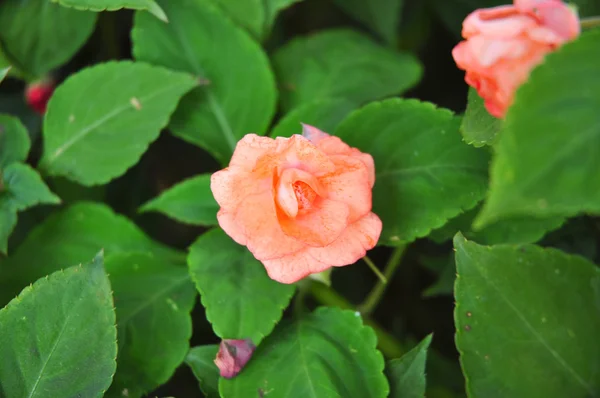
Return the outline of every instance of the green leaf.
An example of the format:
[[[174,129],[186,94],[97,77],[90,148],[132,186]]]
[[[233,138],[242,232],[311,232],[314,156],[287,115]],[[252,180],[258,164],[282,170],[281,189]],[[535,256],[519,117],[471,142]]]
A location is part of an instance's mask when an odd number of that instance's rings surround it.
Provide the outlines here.
[[[0,195],[0,253],[6,254],[8,251],[8,240],[11,234],[17,223],[17,211],[14,207],[11,202],[6,196]],[[0,303],[4,303],[6,301],[0,301]]]
[[[593,29],[582,34],[579,38],[547,56],[544,63],[532,71],[530,78],[516,93],[515,100],[507,114],[504,128],[497,143],[491,169],[491,186],[485,206],[475,222],[475,227],[480,228],[501,219],[527,215],[539,217],[570,216],[580,213],[600,213],[600,126],[600,74],[596,73],[600,68],[600,29]]]
[[[8,74],[11,69],[11,66],[7,66],[0,69],[0,84]]]
[[[25,127],[18,118],[4,114],[0,114],[0,170],[7,166],[9,164],[15,162],[24,162],[26,159],[30,149],[31,144],[29,136]]]
[[[422,292],[422,297],[435,297],[437,296],[452,294],[454,290],[454,285],[456,277],[456,270],[454,256],[452,252],[450,255],[439,257],[425,257],[421,258],[421,262],[424,266],[437,274],[437,279],[435,283]]]
[[[198,380],[201,390],[207,398],[219,398],[220,396],[218,391],[219,371],[214,362],[219,349],[219,345],[209,345],[203,346],[193,347],[189,352],[186,358],[186,362],[190,367],[195,376]]]
[[[267,56],[257,43],[245,32],[234,24],[206,0],[187,0],[173,1],[159,0],[171,23],[164,24],[144,13],[137,13],[132,34],[134,55],[136,59],[191,73],[198,77],[202,85],[184,98],[172,118],[170,128],[175,135],[207,150],[224,165],[228,163],[238,140],[247,133],[265,134],[275,112],[276,92],[274,79]]]
[[[380,243],[394,245],[402,241],[409,242],[428,235],[431,230],[442,226],[449,219],[472,207],[483,198],[486,189],[488,156],[487,152],[470,147],[462,141],[458,131],[460,119],[447,110],[435,108],[433,104],[411,100],[392,99],[370,104],[352,114],[338,127],[336,134],[347,143],[373,156],[376,170],[376,181],[373,193],[373,211],[384,221]]]
[[[515,217],[493,223],[488,226],[476,231],[471,228],[474,220],[481,209],[480,205],[455,217],[442,227],[430,233],[429,238],[438,243],[441,243],[451,239],[456,233],[460,231],[469,239],[475,240],[483,244],[494,245],[492,244],[534,243],[542,239],[545,234],[561,227],[565,223],[565,218],[561,217],[539,218],[525,216],[521,217]]]
[[[410,351],[398,359],[394,359],[388,362],[386,372],[390,385],[390,398],[423,398],[425,395],[426,385],[425,370],[427,358],[427,351],[431,342],[432,336],[431,333]]]
[[[100,64],[86,69],[72,76],[56,90],[49,102],[44,122],[44,151],[40,166],[51,175],[60,175],[87,186],[107,183],[112,179],[119,176],[136,163],[152,141],[158,138],[161,129],[167,125],[170,116],[182,96],[198,84],[190,75],[140,63],[123,61]],[[93,102],[80,99],[93,93]]]
[[[484,102],[475,89],[471,88],[469,90],[467,106],[462,122],[460,130],[464,140],[469,144],[478,147],[486,145],[492,145],[495,141],[497,135],[502,127],[502,120],[496,118],[489,114],[484,105]]]
[[[97,14],[64,8],[47,0],[29,0],[27,1],[0,1],[0,39],[3,51],[13,66],[35,77],[39,77],[70,60],[88,39],[94,29]]]
[[[162,8],[153,0],[51,0],[51,1],[67,7],[72,7],[81,10],[104,11],[112,11],[119,10],[124,8],[128,9],[145,10],[149,12],[159,19],[164,22],[169,22]]]
[[[239,375],[232,379],[221,379],[219,387],[222,397],[247,397],[259,395],[292,398],[296,397],[307,398],[338,397],[351,398],[384,398],[388,396],[389,386],[383,373],[384,365],[383,356],[376,349],[377,339],[372,329],[363,325],[360,315],[354,311],[342,310],[335,308],[321,307],[311,314],[294,322],[282,325],[260,345],[254,353],[253,357]]]
[[[380,46],[362,34],[349,30],[329,30],[293,40],[275,53],[273,61],[280,85],[282,106],[286,112],[304,103],[330,98],[344,98],[357,106],[369,101],[392,95],[400,94],[416,84],[420,79],[422,72],[420,64],[414,56],[407,53],[398,53]]]
[[[335,3],[355,19],[363,23],[388,43],[393,44],[397,43],[397,37],[402,8],[403,4],[403,0],[371,0],[367,1],[361,0],[335,0]]]
[[[109,254],[136,251],[152,253],[159,257],[169,261],[180,261],[182,254],[151,240],[134,224],[124,217],[116,214],[106,205],[88,202],[79,202],[48,217],[31,232],[26,239],[2,265],[8,276],[6,280],[0,279],[0,299],[13,293],[27,284],[43,276],[69,265],[80,263],[103,249]]]
[[[189,349],[189,342],[192,332],[192,321],[190,313],[195,303],[196,292],[185,267],[172,265],[160,258],[146,253],[118,253],[107,256],[106,267],[114,292],[114,297],[116,309],[119,352],[117,359],[117,371],[108,396],[123,397],[122,392],[126,390],[129,397],[139,397],[168,381],[176,369],[183,361]]]
[[[459,234],[454,239],[458,275],[455,290],[456,305],[454,315],[457,329],[456,341],[467,382],[468,396],[489,398],[500,397],[522,398],[539,397],[594,397],[600,390],[600,342],[597,337],[600,329],[600,269],[581,257],[567,255],[555,249],[543,249],[534,245],[484,247],[468,241]]]
[[[50,191],[37,171],[28,165],[21,163],[12,163],[5,168],[1,173],[0,187],[4,186],[0,191],[0,196],[6,196],[8,200],[17,211],[21,211],[38,204],[58,204],[61,202],[60,198]]]
[[[174,219],[183,223],[195,225],[217,225],[216,213],[218,212],[219,207],[214,198],[210,186],[211,174],[202,174],[183,181],[162,193],[157,197],[151,200],[140,207],[139,211],[144,212],[153,211],[162,213]]]
[[[310,102],[300,105],[284,116],[272,130],[271,136],[275,136],[289,137],[295,134],[301,134],[302,130],[301,123],[312,125],[326,132],[333,132],[340,122],[346,118],[348,114],[357,107],[345,99],[331,99],[323,99]]]
[[[224,339],[250,339],[257,346],[262,339],[272,331],[276,323],[280,320],[283,310],[288,304],[295,290],[295,285],[281,284],[270,279],[261,263],[244,247],[239,245],[232,240],[220,229],[214,229],[200,236],[190,248],[188,262],[191,275],[201,296],[201,301],[206,310],[206,317],[211,323],[216,335]]]
[[[90,264],[75,266],[41,279],[25,289],[0,312],[0,395],[4,397],[58,398],[81,397],[100,397],[111,383],[115,368],[115,359],[117,352],[115,317],[109,280],[103,268],[101,253]]]

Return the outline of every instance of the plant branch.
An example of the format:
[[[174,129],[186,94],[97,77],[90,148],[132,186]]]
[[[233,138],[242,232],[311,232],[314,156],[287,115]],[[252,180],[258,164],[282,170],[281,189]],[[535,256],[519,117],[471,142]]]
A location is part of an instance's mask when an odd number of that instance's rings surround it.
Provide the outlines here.
[[[584,30],[600,26],[600,16],[593,16],[595,17],[590,17],[581,19],[580,22],[581,29]]]

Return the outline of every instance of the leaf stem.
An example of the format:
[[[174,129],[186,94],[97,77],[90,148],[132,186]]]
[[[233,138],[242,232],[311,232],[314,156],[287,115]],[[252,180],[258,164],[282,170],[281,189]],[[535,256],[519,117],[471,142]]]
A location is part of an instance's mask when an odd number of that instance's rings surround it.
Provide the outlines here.
[[[580,22],[581,29],[584,30],[600,26],[600,16],[593,16],[595,17],[590,17],[581,19]]]
[[[384,271],[383,280],[381,278],[371,291],[363,303],[358,308],[361,313],[367,315],[371,313],[377,306],[382,298],[387,286],[387,280],[391,279],[394,273],[400,264],[401,260],[406,248],[405,244],[396,247],[386,265]]]
[[[377,277],[382,284],[387,284],[387,279],[381,272],[371,259],[367,256],[365,255],[362,259],[369,267]]]
[[[364,323],[373,329],[377,337],[378,343],[378,347],[383,354],[388,358],[397,358],[402,356],[406,351],[399,341],[395,337],[385,330],[377,323],[365,316]],[[310,280],[308,288],[312,296],[319,302],[325,305],[351,310],[357,309],[347,300],[334,290],[322,283]]]

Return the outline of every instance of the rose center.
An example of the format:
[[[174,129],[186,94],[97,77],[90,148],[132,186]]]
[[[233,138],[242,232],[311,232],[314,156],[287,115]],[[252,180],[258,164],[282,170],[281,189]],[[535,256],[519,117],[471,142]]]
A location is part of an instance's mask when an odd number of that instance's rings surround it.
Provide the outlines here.
[[[312,204],[317,196],[317,193],[307,184],[301,181],[295,181],[292,186],[298,203],[298,210],[303,210],[311,208]]]

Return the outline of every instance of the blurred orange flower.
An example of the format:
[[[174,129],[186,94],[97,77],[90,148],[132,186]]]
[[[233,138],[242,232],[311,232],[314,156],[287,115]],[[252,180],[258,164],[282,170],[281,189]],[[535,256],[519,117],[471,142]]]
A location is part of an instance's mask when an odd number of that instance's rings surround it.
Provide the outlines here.
[[[228,167],[212,175],[211,189],[221,208],[218,214],[219,225],[238,243],[247,246],[256,258],[262,262],[271,278],[282,283],[293,283],[313,273],[321,272],[331,267],[348,265],[355,262],[377,243],[382,227],[381,221],[371,210],[372,202],[371,191],[375,180],[374,163],[371,156],[349,146],[337,137],[330,136],[311,126],[304,126],[304,136],[295,135],[290,138],[272,138],[249,134],[239,141]]]
[[[477,10],[469,15],[463,23],[462,35],[466,40],[461,42],[453,49],[452,54],[459,68],[466,70],[466,82],[476,89],[485,102],[486,109],[494,116],[503,118],[507,109],[512,103],[515,90],[527,80],[532,69],[543,61],[545,55],[578,36],[580,32],[579,20],[575,11],[560,0],[515,0],[513,5],[509,5]]]

